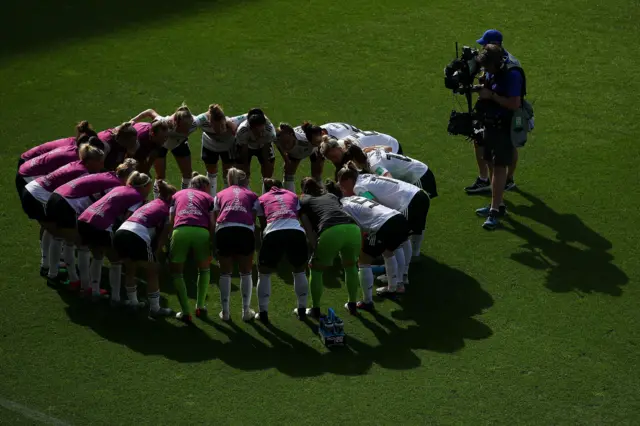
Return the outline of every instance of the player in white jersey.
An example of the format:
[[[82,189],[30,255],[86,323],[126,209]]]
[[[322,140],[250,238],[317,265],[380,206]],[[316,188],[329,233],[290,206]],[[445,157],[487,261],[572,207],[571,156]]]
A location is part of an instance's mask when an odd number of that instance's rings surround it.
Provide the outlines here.
[[[356,306],[361,309],[368,310],[373,310],[372,290],[374,278],[371,265],[374,258],[383,255],[387,276],[392,278],[388,280],[388,286],[377,288],[378,295],[390,295],[396,293],[404,293],[404,283],[408,281],[408,263],[405,259],[405,250],[410,255],[411,246],[408,240],[410,231],[407,219],[398,211],[384,206],[370,199],[360,196],[341,197],[341,193],[334,182],[327,180],[325,186],[328,191],[339,197],[343,210],[353,218],[362,230],[363,234],[362,250],[359,259],[359,275],[364,297]]]
[[[398,141],[391,136],[373,131],[362,131],[338,140],[327,137],[324,138],[320,148],[320,153],[334,164],[338,168],[342,167],[348,161],[344,159],[344,154],[352,144],[360,147],[365,153],[369,150],[382,147],[383,148],[388,147],[391,153],[402,154],[402,149]]]
[[[412,255],[418,259],[420,251],[430,204],[429,196],[418,187],[396,179],[391,178],[359,173],[354,163],[351,162],[337,173],[337,179],[344,196],[357,195],[372,199],[388,207],[402,212],[408,219],[411,231]],[[410,261],[412,256],[408,256],[406,260]]]
[[[365,154],[361,148],[355,145],[351,145],[344,154],[343,161],[353,161],[360,169],[376,175],[387,177],[392,177],[414,185],[425,190],[431,199],[437,197],[437,189],[435,177],[432,171],[426,164],[412,158],[389,152],[389,148],[376,148],[369,151]]]
[[[233,117],[226,117],[221,107],[215,103],[209,106],[208,111],[194,117],[194,122],[196,127],[202,129],[202,144],[201,157],[207,170],[207,176],[211,183],[211,194],[214,198],[217,193],[218,161],[221,160],[223,169],[223,181],[224,187],[227,187],[226,176],[228,171],[234,164],[234,157],[236,146],[236,133],[239,126],[246,121],[247,115],[245,114]]]
[[[318,126],[322,129],[322,133],[336,139],[341,139],[355,134],[361,132],[357,127],[347,123],[328,123]]]
[[[281,123],[276,130],[277,138],[275,144],[283,159],[284,163],[284,188],[295,193],[295,174],[301,161],[306,158],[310,159],[312,177],[319,182],[321,181],[324,162],[324,158],[318,153],[318,148],[320,144],[322,134],[322,130],[319,126],[315,126],[309,122],[305,122],[300,126],[294,128],[286,123]]]
[[[245,172],[249,177],[252,157],[256,156],[261,166],[261,172],[262,178],[270,178],[273,176],[275,159],[273,144],[276,140],[276,131],[274,126],[261,109],[253,108],[247,114],[247,120],[239,125],[236,134],[236,141],[238,154],[237,163]]]
[[[166,154],[171,151],[179,167],[182,177],[181,187],[184,189],[189,187],[192,171],[191,153],[188,143],[188,137],[196,128],[194,124],[193,116],[187,106],[184,104],[178,108],[174,114],[166,116],[162,116],[152,109],[145,110],[130,120],[134,123],[144,119],[150,119],[154,121],[161,121],[167,124],[169,128],[169,134],[167,139],[163,146],[159,151],[158,156],[155,160],[154,165],[156,177],[153,190],[155,198],[158,198],[158,180],[166,180]]]

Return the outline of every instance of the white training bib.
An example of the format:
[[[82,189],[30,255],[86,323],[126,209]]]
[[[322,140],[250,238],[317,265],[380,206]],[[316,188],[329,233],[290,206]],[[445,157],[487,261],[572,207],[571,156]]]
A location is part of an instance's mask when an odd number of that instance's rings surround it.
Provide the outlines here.
[[[370,170],[377,175],[382,175],[388,171],[392,177],[412,184],[419,181],[422,176],[427,172],[428,166],[422,162],[397,154],[387,152],[383,149],[376,149],[367,153],[368,163]]]
[[[230,123],[235,124],[235,129],[246,120],[247,114],[243,115],[227,118],[228,122],[226,131],[220,134],[215,132],[206,112],[195,117],[196,126],[202,130],[202,143],[205,148],[215,152],[229,152],[234,147],[236,140],[235,134],[229,126]]]
[[[361,195],[366,192],[370,192],[378,202],[392,209],[403,212],[408,208],[409,204],[417,192],[422,190],[415,186],[397,179],[377,176],[370,174],[363,174],[358,176],[354,189],[355,195]]]
[[[400,214],[398,211],[394,210],[367,198],[358,196],[343,197],[340,201],[345,212],[353,218],[361,229],[369,233],[375,233],[393,216]]]
[[[357,127],[347,123],[327,123],[319,126],[327,132],[328,136],[333,138],[340,139],[350,136],[360,131]]]
[[[275,128],[269,119],[267,117],[267,122],[264,131],[257,137],[254,135],[249,126],[249,122],[247,121],[242,122],[238,127],[236,134],[236,143],[239,145],[247,145],[249,149],[259,149],[266,145],[270,144],[276,141],[276,133]]]

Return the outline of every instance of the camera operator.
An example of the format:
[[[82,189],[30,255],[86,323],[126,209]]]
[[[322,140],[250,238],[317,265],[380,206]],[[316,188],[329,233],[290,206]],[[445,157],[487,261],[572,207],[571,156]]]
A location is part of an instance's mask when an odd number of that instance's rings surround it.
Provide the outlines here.
[[[477,144],[474,144],[476,159],[479,171],[479,176],[472,185],[465,187],[466,193],[474,193],[487,192],[491,190],[489,178],[489,170],[487,162],[484,159],[483,148]],[[502,50],[505,65],[520,67],[520,61],[516,58],[503,47],[503,36],[501,32],[495,29],[490,29],[485,31],[482,37],[476,42],[483,47],[489,44],[500,46]],[[518,151],[514,146],[513,161],[509,166],[507,170],[507,178],[505,190],[510,190],[515,188],[514,175],[518,159]]]
[[[481,144],[484,158],[492,174],[491,179],[491,186],[492,196],[491,205],[477,210],[478,215],[487,218],[482,227],[486,229],[494,229],[498,224],[498,217],[506,215],[506,208],[503,202],[503,197],[507,176],[507,168],[512,164],[514,148],[511,138],[511,123],[514,111],[521,107],[524,81],[522,72],[518,69],[511,69],[506,65],[503,50],[500,46],[488,43],[478,57],[478,62],[486,73],[483,86],[479,92],[479,98],[475,108],[481,121],[484,125],[484,132]]]

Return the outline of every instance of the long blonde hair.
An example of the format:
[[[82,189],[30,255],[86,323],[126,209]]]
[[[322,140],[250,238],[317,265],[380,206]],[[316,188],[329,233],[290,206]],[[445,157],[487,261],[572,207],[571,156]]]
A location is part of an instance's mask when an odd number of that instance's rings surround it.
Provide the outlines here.
[[[126,158],[122,164],[118,165],[115,171],[116,176],[121,179],[126,179],[137,169],[138,161],[132,158]]]
[[[135,188],[139,188],[144,187],[151,182],[151,178],[147,174],[138,172],[139,171],[133,171],[129,176],[127,180],[127,185]]]
[[[211,183],[208,177],[200,174],[194,171],[189,185],[190,188],[205,191],[207,191],[207,188],[210,187]]]
[[[233,167],[228,170],[227,176],[227,180],[230,185],[235,185],[244,187],[248,187],[248,181],[247,174],[243,170]]]

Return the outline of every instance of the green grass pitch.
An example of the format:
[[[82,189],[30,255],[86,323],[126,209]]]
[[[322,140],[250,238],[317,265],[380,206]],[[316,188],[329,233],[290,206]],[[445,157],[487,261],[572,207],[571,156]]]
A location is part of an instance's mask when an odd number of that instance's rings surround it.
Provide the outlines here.
[[[478,1],[474,2],[399,0],[302,1],[284,0],[221,1],[116,0],[99,2],[22,0],[4,5],[0,20],[0,145],[2,194],[6,194],[0,212],[0,424],[32,424],[37,421],[1,402],[7,400],[71,424],[137,425],[146,424],[638,424],[640,420],[639,258],[638,125],[640,10],[635,0]],[[260,105],[275,122],[343,121],[396,136],[410,156],[426,161],[436,174],[440,195],[433,203],[420,264],[411,270],[411,292],[399,302],[378,302],[378,312],[344,321],[351,345],[344,350],[326,350],[309,328],[290,315],[296,298],[286,267],[274,280],[270,329],[241,322],[237,277],[232,298],[233,324],[198,321],[194,328],[94,310],[69,295],[49,289],[38,275],[38,228],[23,215],[12,183],[18,154],[39,143],[71,134],[74,122],[88,118],[98,130],[115,125],[150,107],[168,115],[184,100],[197,113],[217,101],[232,115]],[[452,95],[443,88],[442,69],[454,56],[454,41],[472,45],[487,27],[503,30],[506,47],[521,60],[527,72],[530,100],[535,102],[537,128],[522,153],[516,180],[521,190],[506,195],[512,213],[500,231],[485,233],[473,211],[489,201],[484,197],[467,197],[461,189],[476,177],[471,145],[445,133]],[[325,292],[326,305],[341,309],[347,292],[336,275]],[[202,171],[199,133],[190,139],[196,170]],[[177,309],[176,293],[164,282],[164,302]],[[213,313],[219,306],[217,289],[212,287],[209,304]],[[169,179],[178,183],[177,168],[170,156]],[[305,164],[297,180],[310,170]]]

